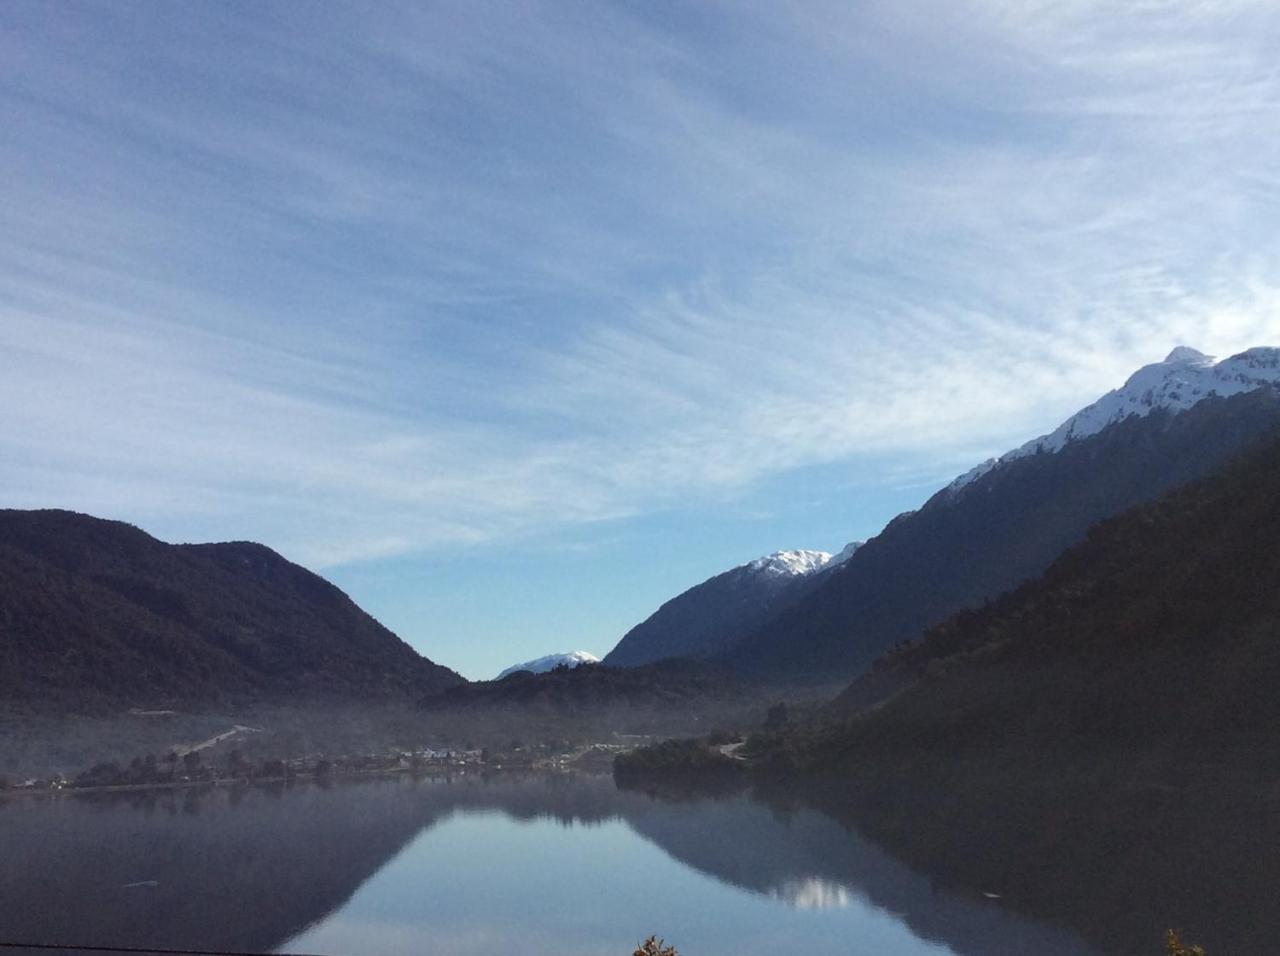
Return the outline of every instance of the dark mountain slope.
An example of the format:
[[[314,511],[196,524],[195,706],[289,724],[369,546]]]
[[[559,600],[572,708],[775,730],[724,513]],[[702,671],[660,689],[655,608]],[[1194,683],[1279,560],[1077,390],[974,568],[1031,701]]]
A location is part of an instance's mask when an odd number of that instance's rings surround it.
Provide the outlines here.
[[[1275,933],[1273,891],[1280,877],[1280,789],[1280,548],[1280,442],[1256,451],[1213,476],[1103,522],[1040,577],[978,611],[963,612],[885,657],[872,674],[894,676],[905,688],[873,710],[823,726],[797,727],[754,743],[753,756],[764,766],[803,770],[825,805],[907,859],[975,892],[996,889],[1011,906],[1074,925],[1115,953],[1140,952],[1169,925],[1179,925],[1212,953],[1265,953]]]
[[[1280,755],[1273,746],[1280,729],[1280,548],[1280,445],[1274,441],[1219,473],[1100,524],[1078,545],[1059,558],[1044,575],[978,611],[963,612],[887,655],[876,668],[897,674],[908,688],[831,736],[824,749],[834,753],[946,754],[1010,752],[1048,755],[1054,760],[1114,751],[1148,759],[1162,753],[1188,755],[1217,764],[1243,753],[1235,768],[1243,773],[1280,772]]]
[[[665,602],[654,614],[628,631],[603,661],[608,665],[635,666],[675,657],[704,657],[720,651],[812,592],[831,571],[824,567],[804,573],[791,573],[785,562],[777,560],[788,552],[763,558],[719,574]]]
[[[959,613],[884,657],[868,675],[855,682],[843,703],[881,703],[853,716],[834,708],[824,718],[753,737],[744,749],[760,782],[790,799],[798,793],[946,885],[1001,895],[1001,904],[1075,929],[1110,954],[1148,953],[1169,926],[1180,926],[1212,953],[1265,953],[1276,932],[1274,889],[1280,879],[1280,748],[1280,548],[1280,442],[1272,440],[1208,477],[1102,522],[1039,577],[981,609]]]
[[[1144,418],[1127,418],[1091,437],[1072,441],[1057,453],[1042,453],[1006,462],[958,491],[943,490],[917,511],[899,517],[823,580],[816,590],[725,653],[722,659],[741,671],[771,678],[853,677],[887,649],[961,609],[976,606],[1037,575],[1096,522],[1208,473],[1280,425],[1280,398],[1274,388],[1266,387],[1228,398],[1208,398],[1178,415],[1159,409]]]
[[[0,511],[0,703],[34,709],[69,710],[246,700],[286,700],[304,698],[367,698],[372,702],[388,696],[419,696],[461,682],[456,674],[425,659],[366,614],[336,587],[260,545],[244,542],[201,545],[168,545],[129,525],[63,511],[8,511]]]

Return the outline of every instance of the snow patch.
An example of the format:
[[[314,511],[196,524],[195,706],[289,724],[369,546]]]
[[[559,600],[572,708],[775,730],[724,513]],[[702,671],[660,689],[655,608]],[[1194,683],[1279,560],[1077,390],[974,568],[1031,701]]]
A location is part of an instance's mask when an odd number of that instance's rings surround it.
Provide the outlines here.
[[[856,541],[848,544],[836,555],[821,551],[809,550],[783,550],[755,559],[742,567],[752,572],[773,577],[798,577],[832,570],[846,562],[864,542]]]

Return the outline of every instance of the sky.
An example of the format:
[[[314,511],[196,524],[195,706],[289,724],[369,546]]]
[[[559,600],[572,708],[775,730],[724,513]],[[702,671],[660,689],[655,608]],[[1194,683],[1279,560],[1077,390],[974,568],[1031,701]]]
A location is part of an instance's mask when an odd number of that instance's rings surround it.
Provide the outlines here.
[[[668,598],[713,574],[779,548],[835,549],[869,535],[972,465],[1041,434],[1180,343],[1223,357],[1253,345],[1280,345],[1280,7],[1270,0],[891,2],[636,2],[94,3],[5,0],[0,26],[0,507],[61,507],[131,522],[169,542],[256,539],[327,577],[424,654],[475,679],[551,651],[605,651]]]

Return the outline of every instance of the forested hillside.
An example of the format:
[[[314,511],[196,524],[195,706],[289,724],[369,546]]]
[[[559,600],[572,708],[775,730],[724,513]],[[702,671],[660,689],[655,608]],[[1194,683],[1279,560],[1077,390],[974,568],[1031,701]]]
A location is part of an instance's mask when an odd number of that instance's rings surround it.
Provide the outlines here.
[[[979,610],[960,613],[884,657],[867,680],[854,682],[844,703],[867,703],[866,682],[907,687],[878,707],[806,742],[793,739],[785,745],[809,752],[805,758],[827,766],[877,756],[916,760],[930,753],[949,758],[1005,754],[1068,762],[1116,753],[1166,766],[1232,763],[1234,772],[1265,775],[1280,770],[1280,754],[1274,746],[1280,723],[1280,548],[1280,443],[1274,440],[1215,475],[1101,523],[1038,578]]]
[[[168,545],[129,525],[65,511],[6,511],[0,511],[0,705],[11,709],[68,712],[256,701],[288,702],[359,699],[374,703],[421,696],[461,682],[459,675],[424,658],[362,610],[332,584],[261,545],[245,542],[192,545]]]

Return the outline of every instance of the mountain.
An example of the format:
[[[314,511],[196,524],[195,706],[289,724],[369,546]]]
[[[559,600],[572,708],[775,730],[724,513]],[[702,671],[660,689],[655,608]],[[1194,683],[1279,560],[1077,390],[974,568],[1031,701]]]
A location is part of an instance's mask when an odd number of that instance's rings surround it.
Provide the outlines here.
[[[1191,350],[1177,349],[1163,362],[1141,369],[1122,387],[1075,415],[1055,431],[969,473],[933,496],[920,510],[899,516],[840,566],[750,634],[722,650],[718,657],[740,671],[773,680],[852,678],[892,645],[915,638],[926,628],[962,608],[976,607],[1038,574],[1096,522],[1210,472],[1280,425],[1280,349],[1252,349],[1218,364]]]
[[[1036,578],[979,609],[962,611],[883,656],[824,717],[756,735],[740,750],[758,785],[774,783],[784,799],[812,802],[936,880],[936,885],[1001,895],[1001,905],[1079,930],[1101,953],[1141,953],[1170,926],[1181,926],[1210,952],[1266,952],[1260,914],[1273,911],[1265,896],[1280,879],[1276,782],[1280,777],[1280,548],[1280,431],[1207,476],[1100,522]],[[864,693],[875,678],[879,694]]]
[[[184,708],[224,702],[351,698],[373,702],[419,696],[463,682],[457,674],[420,656],[330,583],[257,543],[173,545],[162,542],[130,525],[66,511],[0,510],[0,705],[22,709],[97,710],[180,704]]]
[[[1037,578],[980,609],[960,612],[880,660],[817,725],[798,722],[745,748],[762,776],[797,782],[849,826],[949,885],[1001,893],[1003,905],[1079,929],[1105,953],[1138,953],[1173,924],[1212,953],[1264,953],[1275,928],[1261,926],[1280,870],[1276,780],[1280,778],[1280,639],[1280,441],[1273,439],[1207,477],[1101,522]],[[876,698],[865,695],[867,682],[895,677],[897,693]]]
[[[553,713],[564,716],[599,714],[614,710],[641,712],[651,710],[671,713],[685,709],[713,711],[718,705],[761,704],[758,692],[721,666],[701,661],[673,659],[635,667],[622,667],[603,664],[583,664],[573,668],[558,668],[535,674],[521,670],[495,681],[465,683],[453,686],[421,701],[424,709],[434,712],[496,712],[516,710],[526,714]]]
[[[673,657],[701,657],[716,653],[759,626],[804,596],[820,578],[848,560],[862,543],[856,541],[834,556],[825,552],[804,550],[775,552],[710,578],[663,604],[653,615],[627,632],[604,660],[609,665],[635,666]]]
[[[997,459],[990,459],[956,479],[949,487],[954,492],[1004,463],[1034,454],[1059,451],[1071,441],[1090,436],[1130,416],[1144,416],[1160,409],[1182,412],[1208,397],[1228,397],[1264,386],[1280,384],[1280,348],[1254,348],[1215,364],[1210,356],[1185,346],[1179,346],[1162,362],[1146,366],[1134,373],[1121,388],[1112,391],[1071,417],[1051,433],[1035,439]]]
[[[551,654],[504,669],[495,679],[499,680],[514,673],[524,671],[537,674],[546,672],[560,666],[575,667],[585,663],[599,663],[600,659],[589,652],[583,651],[571,651],[573,652]]]
[[[832,752],[934,753],[952,758],[976,753],[1025,753],[1062,761],[1076,754],[1117,753],[1127,761],[1158,756],[1196,757],[1185,769],[1226,761],[1241,773],[1274,783],[1280,764],[1273,743],[1280,728],[1280,550],[1273,545],[1280,533],[1280,440],[1273,439],[1217,473],[1101,523],[1038,577],[979,610],[960,612],[882,658],[874,670],[897,674],[904,689],[834,735]],[[856,682],[845,698],[859,696]]]

